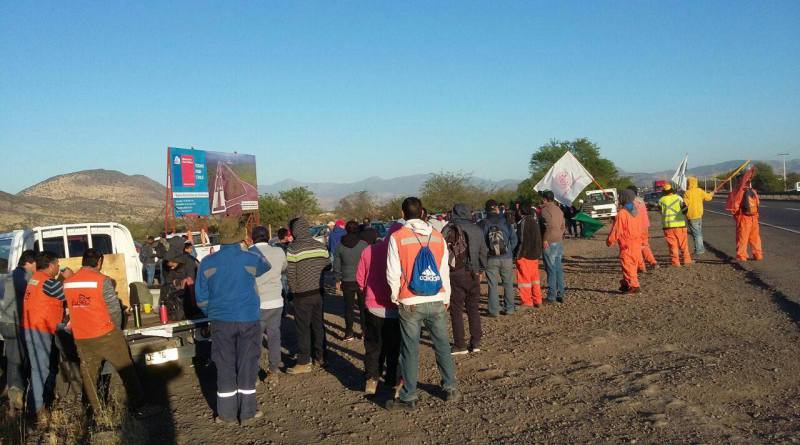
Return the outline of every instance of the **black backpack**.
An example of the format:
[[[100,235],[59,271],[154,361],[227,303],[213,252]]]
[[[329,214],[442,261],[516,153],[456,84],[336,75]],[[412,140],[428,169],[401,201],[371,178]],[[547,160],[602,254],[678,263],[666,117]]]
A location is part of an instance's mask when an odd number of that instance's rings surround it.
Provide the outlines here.
[[[469,261],[469,257],[468,238],[466,233],[461,226],[451,223],[446,226],[444,231],[446,232],[444,236],[447,245],[450,270],[462,269],[466,267]]]
[[[494,224],[489,227],[487,235],[487,243],[489,251],[489,256],[503,256],[507,251],[507,240],[505,234],[498,224]]]

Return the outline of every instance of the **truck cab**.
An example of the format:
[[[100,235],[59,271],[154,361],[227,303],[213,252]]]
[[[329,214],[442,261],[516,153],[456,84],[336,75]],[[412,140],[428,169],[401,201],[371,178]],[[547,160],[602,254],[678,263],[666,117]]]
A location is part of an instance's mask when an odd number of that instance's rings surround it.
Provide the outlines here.
[[[612,218],[617,215],[617,191],[614,187],[610,189],[594,190],[590,190],[586,192],[586,199],[583,206],[583,211],[595,219]]]

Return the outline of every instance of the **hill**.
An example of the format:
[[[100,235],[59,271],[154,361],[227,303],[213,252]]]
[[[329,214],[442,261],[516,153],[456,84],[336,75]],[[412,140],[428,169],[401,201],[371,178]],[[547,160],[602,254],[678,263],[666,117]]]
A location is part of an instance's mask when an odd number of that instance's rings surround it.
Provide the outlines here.
[[[16,195],[0,192],[0,230],[41,225],[87,221],[115,221],[128,220],[140,222],[151,219],[160,213],[164,205],[165,187],[153,180],[141,175],[129,175],[116,171],[99,169],[76,172],[53,177],[25,189]]]
[[[695,176],[701,179],[705,177],[710,177],[726,173],[740,166],[745,160],[733,160],[703,166],[691,167],[691,158],[690,156],[687,172],[690,176]],[[670,179],[675,172],[675,169],[649,173],[635,173],[620,171],[621,176],[630,176],[634,183],[640,186],[652,185],[653,180]],[[753,160],[753,162],[763,162],[771,166],[776,174],[782,175],[783,169],[783,165],[782,161],[774,160]],[[786,172],[800,172],[800,158],[786,161]]]
[[[290,179],[268,185],[259,185],[259,193],[274,193],[300,186],[305,186],[315,193],[322,207],[328,209],[334,208],[340,199],[352,193],[364,190],[371,192],[380,202],[398,196],[405,196],[418,194],[422,186],[433,174],[429,173],[385,179],[375,176],[354,182],[346,183],[334,183],[330,182],[322,183],[303,182]],[[520,181],[511,179],[496,181],[479,178],[473,178],[473,182],[477,185],[489,188],[498,188],[515,187]]]

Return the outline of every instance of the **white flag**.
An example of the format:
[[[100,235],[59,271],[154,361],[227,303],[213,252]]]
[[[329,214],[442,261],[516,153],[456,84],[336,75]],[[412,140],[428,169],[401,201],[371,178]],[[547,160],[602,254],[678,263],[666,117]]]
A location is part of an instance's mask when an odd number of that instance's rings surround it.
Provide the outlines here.
[[[687,186],[687,181],[686,172],[688,161],[688,154],[686,154],[684,158],[678,167],[676,171],[671,180],[676,186],[679,191],[685,191]]]
[[[566,205],[570,205],[583,189],[593,181],[593,177],[580,163],[571,152],[567,151],[548,171],[544,177],[534,186],[534,190],[538,191],[551,190],[556,200],[561,203]]]

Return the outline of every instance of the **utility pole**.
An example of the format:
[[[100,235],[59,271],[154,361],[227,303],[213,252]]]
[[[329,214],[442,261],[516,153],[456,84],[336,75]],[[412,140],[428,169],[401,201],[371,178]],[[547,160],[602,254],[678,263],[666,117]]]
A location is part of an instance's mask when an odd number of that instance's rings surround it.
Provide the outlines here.
[[[783,173],[784,191],[788,190],[787,184],[786,169],[786,156],[787,156],[791,155],[788,153],[779,153],[778,156],[783,158]]]

